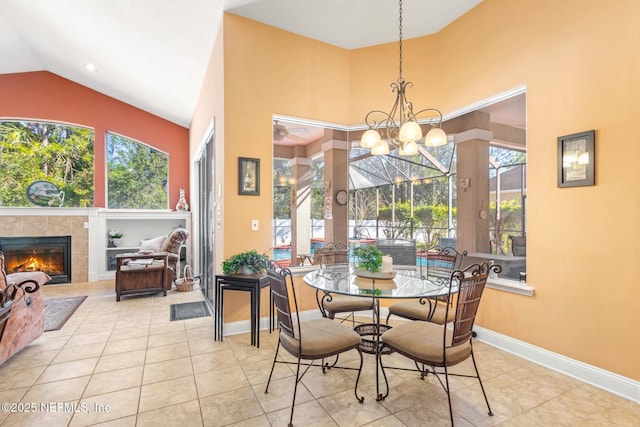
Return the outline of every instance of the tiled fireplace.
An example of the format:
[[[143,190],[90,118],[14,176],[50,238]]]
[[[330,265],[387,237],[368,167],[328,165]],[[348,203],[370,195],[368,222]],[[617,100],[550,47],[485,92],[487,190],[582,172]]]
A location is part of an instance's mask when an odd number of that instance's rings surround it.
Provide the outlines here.
[[[70,282],[75,283],[88,281],[89,273],[89,230],[87,226],[90,214],[88,209],[25,208],[0,208],[0,238],[17,238],[68,237],[72,244],[68,255],[69,267],[67,273],[62,272],[62,276],[66,274],[71,277],[63,277],[51,282],[56,283]],[[18,264],[27,264],[32,261],[24,260]],[[52,267],[57,274],[58,267]]]
[[[49,284],[68,283],[72,281],[71,260],[71,236],[8,237],[0,237],[0,250],[4,253],[6,274],[36,271],[42,271],[51,277]]]

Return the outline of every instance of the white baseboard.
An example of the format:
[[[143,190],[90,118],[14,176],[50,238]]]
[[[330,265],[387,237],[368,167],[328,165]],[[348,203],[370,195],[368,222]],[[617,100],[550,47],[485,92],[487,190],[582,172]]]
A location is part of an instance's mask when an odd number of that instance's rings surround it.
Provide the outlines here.
[[[564,356],[507,336],[492,331],[475,325],[474,330],[477,334],[477,340],[485,343],[528,360],[602,389],[640,404],[640,382]]]

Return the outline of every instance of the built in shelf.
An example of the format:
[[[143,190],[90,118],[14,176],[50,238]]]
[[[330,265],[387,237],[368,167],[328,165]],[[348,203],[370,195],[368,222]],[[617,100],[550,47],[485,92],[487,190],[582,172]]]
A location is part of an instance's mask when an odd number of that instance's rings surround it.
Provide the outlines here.
[[[98,263],[98,280],[105,280],[115,278],[116,260],[116,254],[136,252],[142,240],[155,238],[162,235],[167,235],[173,229],[179,227],[186,228],[191,234],[191,212],[185,212],[146,210],[100,210],[98,214],[98,248],[100,248],[98,256],[101,258]],[[109,247],[109,241],[108,234],[109,230],[116,230],[123,233],[122,245],[118,247]],[[190,240],[187,240],[185,258],[186,262],[191,263],[191,249]]]

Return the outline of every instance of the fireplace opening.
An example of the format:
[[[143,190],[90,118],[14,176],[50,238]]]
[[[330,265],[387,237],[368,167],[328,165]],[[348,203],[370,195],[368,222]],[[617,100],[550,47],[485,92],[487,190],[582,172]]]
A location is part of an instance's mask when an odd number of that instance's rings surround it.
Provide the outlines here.
[[[49,275],[52,279],[48,284],[63,283],[71,283],[71,236],[44,236],[42,237],[0,237],[0,251],[4,252],[5,262],[5,270],[7,274],[19,272],[42,271]]]

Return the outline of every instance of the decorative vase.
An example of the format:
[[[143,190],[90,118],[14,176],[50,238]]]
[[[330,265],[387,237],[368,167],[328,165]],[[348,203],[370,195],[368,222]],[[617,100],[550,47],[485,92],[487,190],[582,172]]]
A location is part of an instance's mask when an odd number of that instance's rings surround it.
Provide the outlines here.
[[[180,191],[180,195],[179,200],[176,206],[176,211],[187,211],[189,210],[189,206],[186,201],[185,196],[185,191],[181,187]]]
[[[244,275],[250,275],[254,274],[253,270],[249,267],[251,266],[245,264],[245,265],[242,266],[241,273]]]
[[[122,239],[120,238],[110,238],[111,242],[114,247],[120,247],[122,243]]]

